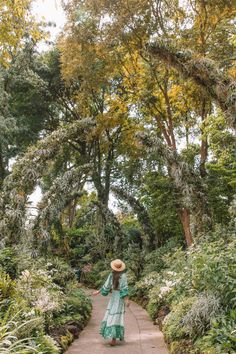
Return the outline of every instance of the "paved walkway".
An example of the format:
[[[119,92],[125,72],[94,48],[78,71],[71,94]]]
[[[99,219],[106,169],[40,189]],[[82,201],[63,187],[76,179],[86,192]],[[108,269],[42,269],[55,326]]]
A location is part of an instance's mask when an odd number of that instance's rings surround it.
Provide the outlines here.
[[[119,354],[168,354],[163,338],[162,332],[158,330],[158,326],[154,326],[145,310],[135,303],[131,302],[130,307],[126,309],[125,322],[125,341],[120,343],[114,347],[110,347],[99,334],[99,330],[100,322],[104,315],[107,304],[109,300],[109,296],[105,297],[98,295],[93,298],[93,309],[92,316],[87,326],[81,333],[79,339],[74,341],[66,353],[67,354],[108,354],[106,353]]]

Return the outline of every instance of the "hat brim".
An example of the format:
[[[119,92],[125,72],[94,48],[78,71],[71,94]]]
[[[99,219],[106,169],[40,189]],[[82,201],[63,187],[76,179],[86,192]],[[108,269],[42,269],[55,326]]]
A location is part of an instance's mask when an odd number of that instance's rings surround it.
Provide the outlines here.
[[[112,269],[118,272],[123,272],[121,271],[125,270],[126,266],[125,263],[119,260],[121,263],[121,267],[117,268],[115,265],[115,263],[118,261],[116,260],[112,261],[110,264]]]

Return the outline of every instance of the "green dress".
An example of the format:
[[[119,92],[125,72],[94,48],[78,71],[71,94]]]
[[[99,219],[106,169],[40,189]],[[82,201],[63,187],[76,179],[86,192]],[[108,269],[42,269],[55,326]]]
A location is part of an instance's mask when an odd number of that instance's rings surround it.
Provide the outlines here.
[[[125,308],[124,297],[128,295],[128,291],[127,278],[125,273],[121,274],[119,282],[119,290],[112,289],[113,281],[113,275],[114,274],[110,273],[105,283],[100,290],[100,292],[103,296],[107,296],[111,290],[112,290],[112,295],[110,300],[104,317],[101,324],[100,330],[100,334],[106,339],[113,338],[123,340],[124,338],[124,320]]]

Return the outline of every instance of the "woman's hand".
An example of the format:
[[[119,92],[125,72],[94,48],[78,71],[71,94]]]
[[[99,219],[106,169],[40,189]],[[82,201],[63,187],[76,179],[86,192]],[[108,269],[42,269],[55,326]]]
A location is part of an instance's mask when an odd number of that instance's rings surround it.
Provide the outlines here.
[[[96,290],[98,291],[95,291],[91,294],[94,296],[98,295],[100,292],[100,290]]]

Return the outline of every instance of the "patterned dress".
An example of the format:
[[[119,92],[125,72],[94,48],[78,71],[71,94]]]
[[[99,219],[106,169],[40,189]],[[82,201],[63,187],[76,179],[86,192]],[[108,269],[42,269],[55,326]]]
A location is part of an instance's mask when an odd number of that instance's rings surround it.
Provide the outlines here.
[[[113,280],[113,275],[114,274],[110,273],[105,283],[100,290],[100,292],[103,296],[107,296],[111,290],[112,290],[112,295],[110,300],[104,317],[101,324],[100,330],[100,334],[106,339],[111,339],[113,338],[123,340],[124,338],[124,320],[125,308],[124,297],[128,295],[128,291],[127,278],[125,273],[121,274],[119,282],[119,290],[112,289]]]

